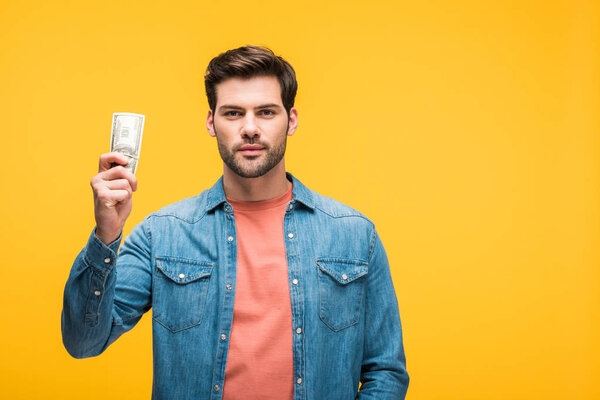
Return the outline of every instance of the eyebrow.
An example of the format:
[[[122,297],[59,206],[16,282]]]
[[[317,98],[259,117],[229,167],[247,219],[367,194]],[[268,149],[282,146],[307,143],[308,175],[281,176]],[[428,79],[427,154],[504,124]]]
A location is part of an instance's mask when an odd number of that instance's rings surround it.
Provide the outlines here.
[[[267,104],[260,105],[254,108],[257,109],[272,108],[276,108],[280,109],[281,107],[280,105],[273,103],[269,103]],[[219,111],[226,109],[239,110],[243,110],[243,108],[239,106],[226,104],[219,107]]]

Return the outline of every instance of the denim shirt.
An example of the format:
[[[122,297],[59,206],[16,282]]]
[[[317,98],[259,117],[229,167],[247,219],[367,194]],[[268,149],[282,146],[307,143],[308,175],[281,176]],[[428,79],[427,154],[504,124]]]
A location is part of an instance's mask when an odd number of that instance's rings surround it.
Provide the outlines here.
[[[226,199],[221,176],[213,187],[196,196],[177,202],[149,215],[133,229],[119,250],[121,237],[106,247],[92,232],[86,246],[76,258],[65,286],[61,324],[63,343],[69,354],[76,358],[94,357],[100,354],[121,335],[134,327],[146,311],[152,309],[153,351],[153,399],[220,399],[222,395],[236,288],[237,239],[233,208]],[[292,313],[294,400],[404,399],[409,380],[406,368],[398,306],[385,250],[372,222],[359,212],[337,201],[312,191],[287,171],[286,176],[293,184],[293,199],[287,204],[283,225]]]

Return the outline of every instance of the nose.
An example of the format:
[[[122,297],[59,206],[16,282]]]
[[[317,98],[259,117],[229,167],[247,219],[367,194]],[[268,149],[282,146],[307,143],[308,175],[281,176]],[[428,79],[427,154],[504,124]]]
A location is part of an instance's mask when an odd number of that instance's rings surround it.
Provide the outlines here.
[[[241,134],[243,138],[248,137],[252,139],[253,138],[260,136],[260,131],[255,117],[253,113],[249,112],[244,117],[241,130]]]

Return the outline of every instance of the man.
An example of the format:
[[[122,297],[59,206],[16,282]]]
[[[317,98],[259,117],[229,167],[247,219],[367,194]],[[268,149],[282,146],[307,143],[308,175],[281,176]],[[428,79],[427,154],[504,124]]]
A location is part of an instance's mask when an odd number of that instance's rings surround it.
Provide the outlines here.
[[[223,175],[211,188],[194,197],[177,202],[147,216],[125,240],[118,253],[123,226],[131,210],[132,193],[137,187],[136,177],[121,166],[128,160],[117,152],[101,155],[99,173],[91,180],[95,201],[96,227],[74,264],[65,287],[62,326],[64,346],[74,358],[98,356],[122,334],[132,328],[146,311],[152,308],[154,373],[153,399],[404,399],[408,384],[398,307],[385,250],[372,222],[358,211],[310,190],[284,168],[284,157],[287,136],[296,132],[299,112],[293,107],[297,86],[293,67],[264,47],[245,46],[222,54],[210,61],[205,79],[209,107],[206,129],[216,138],[223,165]]]

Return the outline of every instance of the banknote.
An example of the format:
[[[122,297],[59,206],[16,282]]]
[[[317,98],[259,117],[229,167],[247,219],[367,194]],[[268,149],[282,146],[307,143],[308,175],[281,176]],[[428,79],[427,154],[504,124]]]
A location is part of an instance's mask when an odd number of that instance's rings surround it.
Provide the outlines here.
[[[134,174],[136,172],[140,154],[145,117],[144,115],[132,113],[113,113],[112,129],[111,136],[111,151],[119,152],[127,156],[129,161],[124,167],[128,169]]]

